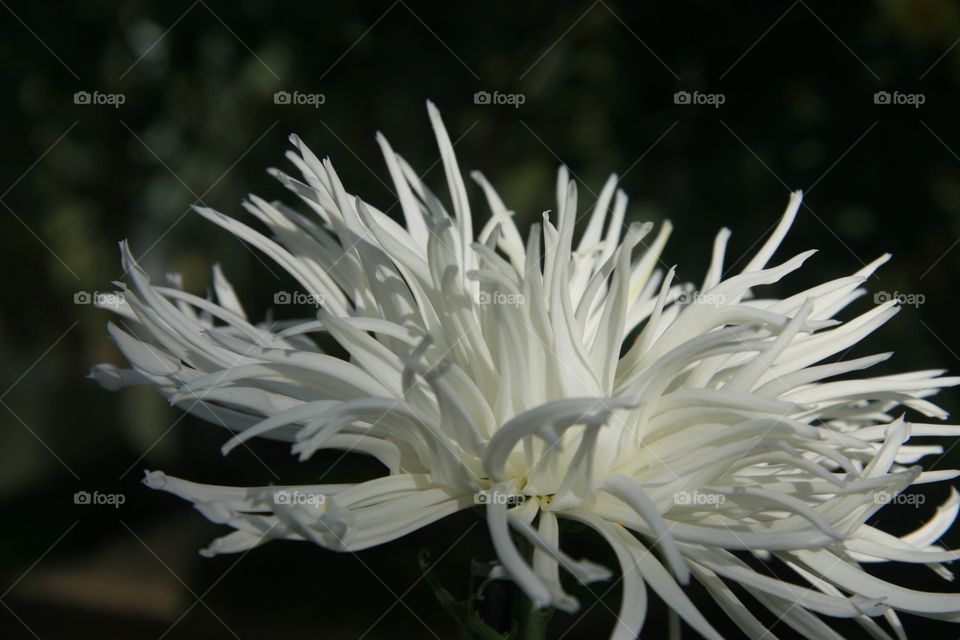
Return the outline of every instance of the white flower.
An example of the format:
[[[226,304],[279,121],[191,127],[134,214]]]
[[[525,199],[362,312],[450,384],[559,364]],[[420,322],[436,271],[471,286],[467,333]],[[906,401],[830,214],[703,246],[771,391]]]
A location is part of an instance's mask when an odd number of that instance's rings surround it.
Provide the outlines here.
[[[309,540],[329,549],[355,551],[390,541],[478,503],[484,505],[490,536],[505,573],[539,606],[575,611],[579,604],[560,586],[560,567],[584,583],[610,578],[612,572],[588,561],[571,559],[559,547],[557,518],[577,520],[599,531],[617,554],[625,594],[613,638],[635,638],[644,623],[648,586],[705,638],[721,637],[686,596],[682,585],[698,580],[751,638],[770,634],[727,585],[733,582],[807,637],[836,637],[820,616],[854,618],[870,632],[886,638],[881,622],[900,634],[897,610],[947,620],[960,620],[960,596],[909,590],[871,576],[860,565],[873,562],[924,563],[945,579],[957,554],[935,545],[957,516],[960,501],[955,491],[927,524],[900,538],[866,524],[869,517],[909,486],[955,478],[957,471],[923,471],[916,463],[942,447],[906,443],[913,436],[957,436],[960,427],[904,421],[901,410],[940,420],[947,416],[926,398],[960,381],[936,371],[835,379],[882,362],[892,354],[835,360],[898,312],[895,299],[841,323],[833,317],[865,292],[861,287],[888,255],[855,272],[780,300],[753,295],[801,267],[813,251],[767,266],[801,206],[796,192],[772,235],[737,276],[722,277],[727,229],[717,235],[710,267],[697,293],[658,267],[671,225],[624,224],[627,201],[614,176],[606,183],[577,242],[578,196],[565,168],[559,171],[556,215],[545,214],[524,239],[503,202],[481,174],[471,174],[487,199],[490,218],[478,234],[454,151],[435,107],[428,105],[449,187],[453,216],[382,136],[378,137],[406,221],[405,227],[344,189],[329,160],[320,160],[295,136],[288,158],[302,174],[302,181],[275,170],[273,174],[308,206],[307,215],[253,196],[243,206],[271,231],[273,239],[208,208],[199,213],[264,252],[292,275],[321,310],[307,320],[256,325],[248,321],[238,297],[219,269],[213,270],[216,302],[150,282],[125,244],[121,248],[130,283],[111,334],[133,368],[98,365],[92,374],[107,387],[152,384],[175,405],[234,431],[223,453],[259,435],[290,442],[302,461],[323,447],[369,454],[384,464],[384,474],[359,484],[244,488],[202,485],[151,471],[145,482],[191,501],[207,518],[235,529],[209,546],[208,553],[238,552],[274,538]],[[796,572],[788,580],[752,569],[734,552],[777,558]],[[349,353],[349,360],[326,355],[309,336],[325,332]],[[534,543],[532,563],[513,545],[511,530]]]

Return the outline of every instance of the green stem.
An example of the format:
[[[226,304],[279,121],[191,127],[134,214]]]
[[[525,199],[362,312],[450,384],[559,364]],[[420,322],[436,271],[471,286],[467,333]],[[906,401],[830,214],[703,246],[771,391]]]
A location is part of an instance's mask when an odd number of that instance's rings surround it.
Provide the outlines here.
[[[527,602],[527,614],[524,623],[524,640],[545,640],[547,636],[547,630],[554,611],[553,607],[541,610],[532,605],[532,603]]]
[[[527,640],[545,640],[550,620],[554,612],[554,608],[539,609],[535,607],[529,598],[520,589],[515,587],[518,595],[516,609],[521,615],[522,639]],[[514,536],[514,540],[518,549],[532,566],[534,547],[527,539],[521,536]]]

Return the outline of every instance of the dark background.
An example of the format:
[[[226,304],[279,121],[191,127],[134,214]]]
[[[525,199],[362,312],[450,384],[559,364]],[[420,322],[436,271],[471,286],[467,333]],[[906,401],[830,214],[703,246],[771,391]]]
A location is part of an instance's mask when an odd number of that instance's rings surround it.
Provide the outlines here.
[[[956,286],[960,266],[960,133],[956,123],[960,74],[960,6],[951,1],[743,3],[509,2],[420,3],[126,2],[1,2],[0,7],[0,123],[0,245],[3,257],[3,303],[0,317],[0,494],[4,522],[0,559],[0,635],[5,638],[334,638],[455,637],[455,627],[420,578],[415,552],[425,547],[439,560],[434,572],[458,597],[467,593],[469,560],[490,556],[484,523],[470,511],[376,550],[343,556],[304,544],[276,542],[245,555],[202,559],[195,552],[223,531],[174,498],[139,485],[145,467],[218,484],[357,480],[380,471],[362,458],[317,457],[300,466],[284,447],[265,441],[221,459],[222,430],[177,413],[147,389],[108,393],[83,377],[91,363],[121,360],[105,336],[108,313],[73,303],[76,292],[108,291],[121,272],[117,242],[128,237],[153,277],[179,271],[188,289],[203,292],[213,263],[220,261],[252,317],[260,319],[286,281],[275,265],[187,210],[198,201],[241,218],[240,201],[248,193],[294,201],[263,169],[283,165],[288,133],[297,132],[319,156],[330,155],[347,188],[386,210],[394,201],[373,135],[378,129],[446,197],[424,103],[432,98],[443,114],[464,171],[483,170],[525,226],[554,204],[555,168],[563,161],[581,181],[581,209],[589,205],[610,172],[619,172],[631,202],[628,219],[672,220],[677,227],[663,259],[684,279],[699,281],[708,263],[713,234],[724,224],[734,230],[727,263],[732,269],[776,221],[792,188],[811,191],[780,258],[810,247],[821,251],[781,292],[848,274],[887,250],[895,257],[870,283],[873,291],[924,296],[850,355],[897,350],[884,371],[937,367],[960,371]],[[551,637],[603,637],[619,605],[619,589],[602,584],[579,593],[586,616],[555,615]],[[934,486],[925,505],[882,517],[894,531],[911,530],[946,494],[946,486]],[[615,566],[612,554],[588,534],[569,535],[570,551]],[[880,572],[931,590],[956,590],[922,568]],[[124,494],[121,508],[73,505],[79,490]],[[322,107],[275,104],[276,91],[324,94]],[[474,104],[479,90],[524,95],[521,107]],[[674,104],[680,90],[723,95],[721,107]],[[124,95],[123,106],[74,104],[77,91]],[[877,91],[923,95],[922,106],[874,104]],[[955,638],[959,631],[906,616],[908,631]],[[652,600],[648,637],[663,636],[664,606]],[[736,633],[705,600],[708,615],[732,638]],[[956,411],[957,394],[947,391],[939,403]],[[487,210],[475,187],[467,185],[481,215]],[[949,469],[958,456],[949,454],[935,466]],[[850,313],[874,303],[868,295]],[[837,627],[857,638],[858,627]]]

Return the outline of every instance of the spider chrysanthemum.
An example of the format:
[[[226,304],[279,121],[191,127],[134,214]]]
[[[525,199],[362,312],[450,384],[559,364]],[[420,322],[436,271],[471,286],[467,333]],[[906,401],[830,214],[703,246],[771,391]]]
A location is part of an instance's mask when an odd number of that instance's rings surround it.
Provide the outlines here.
[[[557,207],[523,236],[505,205],[482,174],[471,174],[485,197],[490,219],[478,232],[453,148],[436,109],[428,105],[450,192],[449,204],[429,190],[410,166],[378,135],[405,221],[402,225],[345,189],[329,161],[319,159],[295,136],[289,157],[303,178],[271,172],[306,205],[307,214],[253,196],[245,205],[273,237],[207,208],[198,212],[276,260],[320,307],[303,320],[252,324],[220,269],[214,269],[214,301],[150,282],[125,243],[121,248],[129,282],[112,336],[133,368],[98,365],[92,373],[104,386],[153,385],[175,405],[233,431],[224,452],[258,436],[288,441],[302,460],[323,448],[368,454],[383,463],[382,475],[357,484],[245,487],[209,486],[150,472],[146,484],[190,500],[207,518],[235,529],[209,546],[208,553],[238,552],[275,538],[311,541],[329,549],[354,551],[379,545],[480,503],[504,576],[514,580],[536,606],[575,611],[579,604],[561,586],[560,569],[585,583],[610,578],[613,573],[590,561],[570,559],[561,549],[557,519],[576,520],[598,531],[616,553],[624,585],[614,639],[635,638],[644,624],[648,587],[704,637],[720,637],[682,588],[697,580],[748,636],[772,637],[739,596],[745,592],[806,637],[838,637],[824,619],[853,618],[878,638],[903,633],[897,612],[960,621],[960,596],[906,589],[873,576],[863,565],[876,562],[923,563],[948,580],[955,554],[935,544],[956,518],[960,502],[954,490],[928,522],[908,535],[894,536],[866,523],[873,514],[910,486],[955,478],[955,470],[923,471],[917,462],[941,447],[907,442],[916,436],[958,436],[960,427],[905,421],[903,411],[941,420],[947,415],[926,398],[960,380],[932,370],[871,377],[858,373],[889,358],[889,353],[843,360],[842,355],[898,312],[893,300],[843,322],[834,317],[864,292],[862,285],[888,255],[853,273],[782,299],[762,297],[763,289],[801,267],[812,251],[769,266],[797,211],[802,197],[794,193],[776,229],[738,275],[723,275],[727,230],[719,231],[707,273],[699,287],[674,283],[674,270],[659,267],[671,225],[624,224],[627,200],[612,176],[589,211],[578,208],[577,189],[564,168],[558,173]],[[789,566],[789,578],[760,571],[743,554]],[[328,356],[313,337],[324,333],[349,355]],[[532,559],[521,555],[513,536],[532,542]]]

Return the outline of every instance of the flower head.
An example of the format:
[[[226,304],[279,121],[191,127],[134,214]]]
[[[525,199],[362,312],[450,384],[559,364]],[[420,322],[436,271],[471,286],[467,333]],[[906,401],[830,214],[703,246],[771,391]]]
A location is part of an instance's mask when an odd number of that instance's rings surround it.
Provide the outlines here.
[[[210,519],[234,529],[207,548],[208,553],[238,552],[275,538],[311,541],[329,549],[356,551],[386,542],[481,503],[502,569],[539,606],[575,611],[579,604],[561,585],[560,569],[585,583],[609,578],[612,572],[590,561],[571,559],[561,550],[557,520],[568,518],[593,527],[615,550],[623,580],[623,603],[613,638],[634,638],[643,627],[648,586],[704,637],[720,637],[687,596],[682,586],[697,580],[749,636],[762,637],[767,631],[727,585],[734,582],[800,633],[833,638],[821,616],[853,618],[873,632],[883,633],[878,620],[899,630],[897,611],[958,620],[960,597],[905,589],[871,576],[861,565],[874,562],[923,563],[945,578],[956,554],[935,544],[956,518],[960,501],[955,491],[927,524],[899,538],[866,523],[873,514],[909,486],[954,478],[956,471],[923,471],[917,462],[940,447],[909,443],[911,437],[958,435],[958,427],[905,421],[903,410],[941,420],[947,415],[926,398],[960,381],[933,370],[872,377],[860,373],[892,354],[843,359],[847,351],[898,312],[893,300],[843,322],[834,317],[865,292],[861,285],[890,256],[883,256],[854,273],[781,299],[762,297],[763,289],[802,267],[813,251],[770,265],[801,204],[796,192],[772,234],[739,274],[724,276],[725,228],[716,237],[710,267],[699,287],[675,282],[675,269],[662,269],[661,255],[672,225],[624,224],[627,200],[613,175],[586,212],[565,168],[558,173],[556,214],[545,212],[525,237],[495,190],[479,172],[471,175],[485,196],[490,218],[477,233],[465,183],[437,109],[428,105],[450,192],[448,207],[378,135],[406,224],[346,191],[329,160],[320,160],[295,136],[289,158],[303,177],[271,172],[305,204],[307,214],[253,196],[243,206],[269,230],[272,238],[209,208],[197,212],[265,253],[291,274],[320,309],[306,320],[253,324],[220,269],[213,270],[215,301],[151,282],[125,243],[121,250],[129,278],[119,324],[108,329],[132,368],[97,365],[92,374],[109,389],[138,383],[154,386],[175,405],[233,431],[224,453],[258,436],[288,441],[302,461],[323,448],[368,454],[383,463],[383,475],[355,484],[241,488],[203,485],[151,471],[145,482],[189,500]],[[742,555],[779,559],[796,573],[789,581],[754,569]],[[324,333],[350,355],[328,356],[311,337]],[[519,553],[510,531],[534,543],[532,560]],[[586,228],[574,238],[581,214]]]

